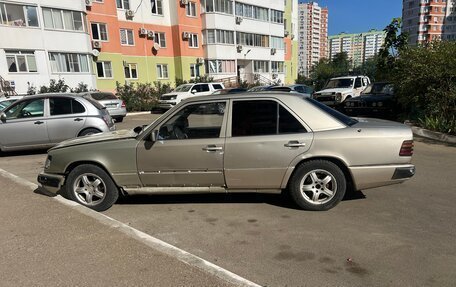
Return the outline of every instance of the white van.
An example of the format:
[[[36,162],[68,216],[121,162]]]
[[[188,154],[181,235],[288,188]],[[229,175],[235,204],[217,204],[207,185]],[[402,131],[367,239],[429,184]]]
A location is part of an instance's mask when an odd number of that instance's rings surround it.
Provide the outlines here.
[[[177,104],[184,99],[195,96],[211,95],[214,91],[224,89],[223,83],[197,83],[193,84],[191,83],[189,84],[184,84],[177,87],[172,92],[165,94],[160,97],[158,107],[162,109],[169,109],[173,107]]]

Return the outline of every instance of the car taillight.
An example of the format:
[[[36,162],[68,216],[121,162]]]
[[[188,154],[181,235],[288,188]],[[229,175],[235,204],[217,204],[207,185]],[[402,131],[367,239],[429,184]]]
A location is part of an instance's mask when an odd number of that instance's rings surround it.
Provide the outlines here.
[[[121,106],[123,108],[127,107],[126,106],[124,101],[122,101]]]
[[[413,140],[407,140],[403,142],[399,153],[399,156],[412,156],[413,154]]]
[[[108,127],[112,125],[113,124],[112,119],[107,113],[106,115],[105,115],[102,117],[104,121]]]

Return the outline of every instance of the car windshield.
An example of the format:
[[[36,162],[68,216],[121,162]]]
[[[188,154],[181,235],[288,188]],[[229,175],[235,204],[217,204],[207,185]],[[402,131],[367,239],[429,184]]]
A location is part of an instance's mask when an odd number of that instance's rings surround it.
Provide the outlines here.
[[[353,85],[354,79],[352,78],[344,78],[340,79],[333,79],[329,81],[326,85],[324,89],[343,88],[351,88]]]
[[[351,126],[357,123],[358,123],[358,121],[343,114],[330,107],[315,100],[307,97],[302,97],[310,103],[321,110],[330,115],[334,118],[348,126]]]
[[[188,92],[191,88],[194,85],[190,84],[184,84],[186,85],[181,85],[177,87],[176,88],[174,91],[175,92]]]
[[[393,94],[393,85],[389,83],[375,83],[373,84],[368,86],[365,91],[362,92],[362,94],[386,94],[390,95]]]
[[[117,100],[117,98],[114,94],[110,93],[91,93],[92,98],[98,101],[103,100]]]

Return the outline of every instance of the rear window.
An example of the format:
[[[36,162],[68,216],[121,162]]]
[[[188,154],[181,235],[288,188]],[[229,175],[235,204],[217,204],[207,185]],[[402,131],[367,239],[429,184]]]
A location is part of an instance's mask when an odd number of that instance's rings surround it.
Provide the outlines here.
[[[92,93],[90,94],[92,98],[98,101],[103,100],[117,100],[117,98],[114,94],[110,93]]]
[[[306,100],[314,106],[325,112],[338,120],[348,126],[351,126],[357,123],[358,121],[343,114],[330,107],[315,100],[310,98],[303,98]]]
[[[99,101],[95,100],[89,96],[84,96],[85,99],[92,104],[99,110],[105,109],[105,107],[98,102]]]

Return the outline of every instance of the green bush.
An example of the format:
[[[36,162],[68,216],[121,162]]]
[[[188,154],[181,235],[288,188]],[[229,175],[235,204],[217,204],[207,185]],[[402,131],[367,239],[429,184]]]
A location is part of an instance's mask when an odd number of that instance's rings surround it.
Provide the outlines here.
[[[122,85],[118,82],[116,84],[116,93],[125,103],[128,111],[149,111],[157,105],[159,97],[163,94],[168,93],[172,90],[170,84],[164,84],[157,81],[152,84],[150,83],[130,83]]]

